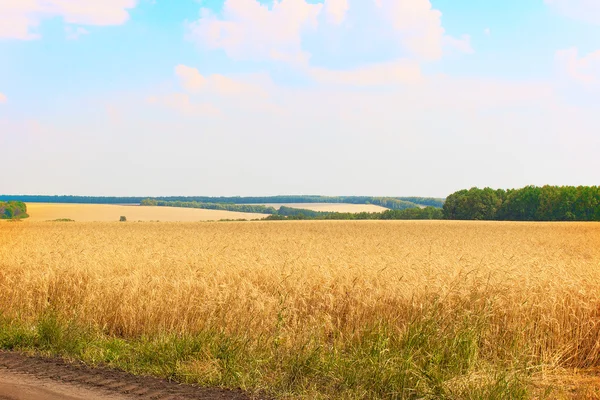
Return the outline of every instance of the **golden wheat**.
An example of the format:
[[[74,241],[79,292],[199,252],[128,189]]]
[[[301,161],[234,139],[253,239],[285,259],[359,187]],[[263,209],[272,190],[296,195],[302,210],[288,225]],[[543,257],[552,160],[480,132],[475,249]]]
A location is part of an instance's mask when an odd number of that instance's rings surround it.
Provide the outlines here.
[[[156,221],[179,222],[216,221],[223,219],[245,219],[249,220],[265,218],[268,214],[247,213],[218,210],[166,207],[155,207],[128,205],[84,204],[38,203],[28,203],[27,208],[30,217],[25,221],[48,221],[60,219],[69,219],[79,222],[102,222],[119,221],[120,216],[124,216],[130,221]]]
[[[293,349],[315,336],[325,347],[335,341],[351,341],[364,327],[384,323],[401,332],[416,313],[429,309],[433,303],[440,321],[476,316],[490,327],[479,340],[482,358],[510,359],[507,349],[517,349],[548,368],[565,367],[587,368],[600,366],[600,224],[570,223],[403,222],[359,221],[313,221],[307,222],[185,223],[79,223],[29,222],[0,224],[0,308],[5,316],[33,321],[50,308],[64,317],[77,319],[123,338],[165,333],[192,334],[214,329],[255,339],[275,336],[282,347]]]
[[[388,209],[381,206],[370,204],[358,204],[336,203],[288,203],[284,204],[280,203],[260,203],[263,205],[272,207],[278,209],[282,206],[293,208],[323,212],[357,213],[364,212],[382,212]]]

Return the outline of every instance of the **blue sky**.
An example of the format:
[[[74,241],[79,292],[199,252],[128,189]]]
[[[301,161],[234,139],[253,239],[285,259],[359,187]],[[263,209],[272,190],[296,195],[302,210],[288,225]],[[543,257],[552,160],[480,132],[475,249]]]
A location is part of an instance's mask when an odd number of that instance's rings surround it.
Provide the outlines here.
[[[16,178],[0,181],[0,193],[110,195],[248,195],[289,194],[445,196],[458,189],[474,186],[518,187],[530,184],[598,184],[600,161],[600,2],[593,0],[463,1],[451,0],[275,0],[267,3],[254,0],[103,0],[0,0],[0,168]]]

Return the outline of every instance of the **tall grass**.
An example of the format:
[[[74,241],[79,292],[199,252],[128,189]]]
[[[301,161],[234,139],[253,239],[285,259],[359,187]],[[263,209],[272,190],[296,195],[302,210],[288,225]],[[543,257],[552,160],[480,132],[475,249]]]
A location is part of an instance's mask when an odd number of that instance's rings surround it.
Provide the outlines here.
[[[283,398],[363,399],[390,398],[432,398],[465,399],[557,397],[551,385],[539,385],[539,380],[560,370],[600,368],[600,224],[459,223],[455,222],[325,222],[161,224],[75,223],[29,223],[0,225],[0,347],[36,350],[106,364],[138,373],[148,373],[204,385],[238,387]]]

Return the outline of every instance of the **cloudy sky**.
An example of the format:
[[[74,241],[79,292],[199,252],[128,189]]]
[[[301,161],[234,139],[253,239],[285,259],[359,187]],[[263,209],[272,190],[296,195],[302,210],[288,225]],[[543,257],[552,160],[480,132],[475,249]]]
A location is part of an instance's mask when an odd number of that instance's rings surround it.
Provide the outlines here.
[[[258,195],[287,194],[444,196],[458,189],[475,186],[511,188],[532,184],[600,184],[600,0],[203,0],[0,0],[0,194],[158,195]]]

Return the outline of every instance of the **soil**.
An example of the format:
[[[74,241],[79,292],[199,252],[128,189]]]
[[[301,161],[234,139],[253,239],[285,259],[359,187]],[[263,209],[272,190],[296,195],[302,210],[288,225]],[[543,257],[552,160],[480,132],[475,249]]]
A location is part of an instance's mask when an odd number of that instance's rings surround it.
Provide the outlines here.
[[[128,373],[101,368],[92,368],[83,364],[69,363],[61,359],[36,357],[13,352],[0,352],[0,400],[120,400],[143,399],[170,400],[180,399],[223,400],[244,400],[257,399],[243,392],[211,388],[203,388],[190,385],[184,385],[169,381],[150,377],[135,376]]]

